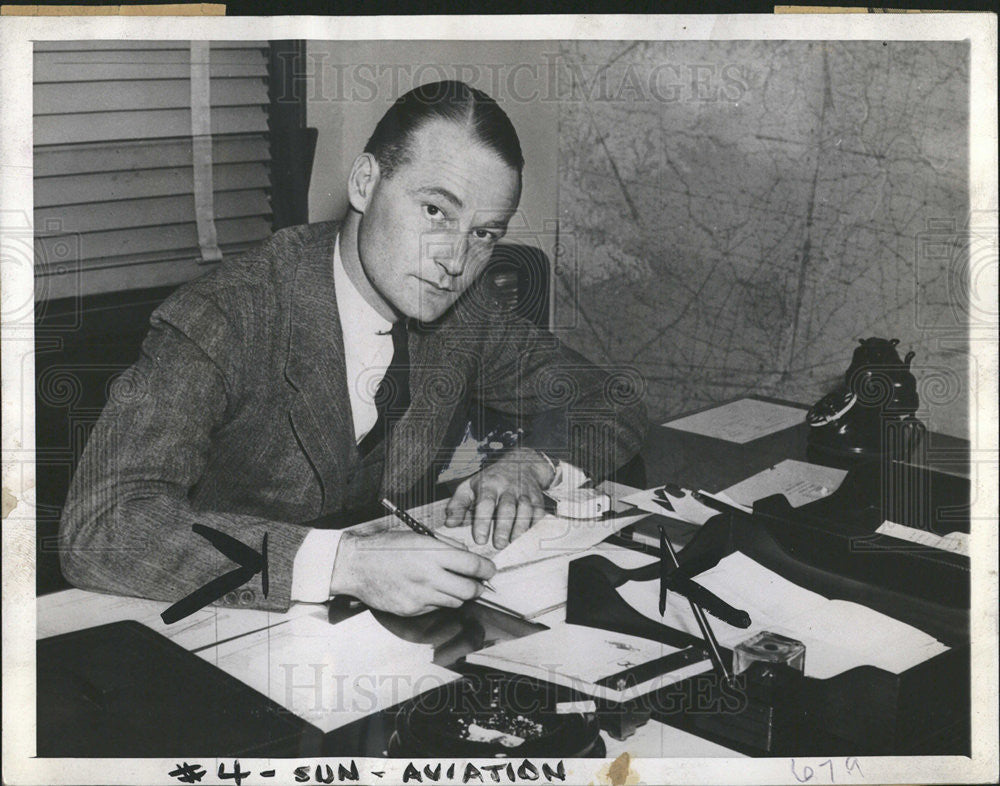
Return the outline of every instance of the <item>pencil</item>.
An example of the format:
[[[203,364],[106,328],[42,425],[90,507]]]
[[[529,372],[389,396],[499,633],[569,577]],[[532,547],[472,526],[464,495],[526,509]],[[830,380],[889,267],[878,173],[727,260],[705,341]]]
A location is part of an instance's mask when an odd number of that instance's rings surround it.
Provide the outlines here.
[[[388,511],[416,533],[434,538],[436,540],[442,541],[434,531],[415,519],[410,514],[394,505],[392,502],[384,497],[381,502]],[[480,580],[480,583],[489,590],[496,592],[495,588],[486,580]]]

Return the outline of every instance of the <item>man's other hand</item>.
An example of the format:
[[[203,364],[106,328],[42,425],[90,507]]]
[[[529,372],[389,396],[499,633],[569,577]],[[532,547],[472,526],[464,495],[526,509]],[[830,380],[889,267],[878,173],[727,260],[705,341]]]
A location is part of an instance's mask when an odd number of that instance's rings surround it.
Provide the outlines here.
[[[439,607],[457,607],[466,601],[479,596],[483,591],[482,581],[492,577],[497,570],[491,561],[468,551],[429,537],[411,532],[383,531],[370,535],[361,535],[345,532],[340,543],[331,578],[331,595],[346,594],[357,598],[370,607],[405,616],[419,615]]]
[[[544,515],[543,490],[552,482],[554,473],[550,463],[535,450],[524,448],[517,448],[508,452],[494,463],[462,482],[457,488],[446,509],[446,526],[453,527],[471,523],[474,541],[478,544],[487,543],[492,525],[494,548],[501,549],[519,536]]]

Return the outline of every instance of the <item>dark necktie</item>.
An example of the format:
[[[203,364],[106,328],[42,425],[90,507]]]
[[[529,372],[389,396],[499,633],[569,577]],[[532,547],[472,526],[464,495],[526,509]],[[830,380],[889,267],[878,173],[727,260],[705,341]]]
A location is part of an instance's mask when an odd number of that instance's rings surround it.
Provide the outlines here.
[[[410,404],[407,320],[403,318],[394,323],[390,332],[393,343],[393,356],[384,376],[378,386],[374,398],[377,414],[377,419],[373,427],[363,438],[358,446],[363,456],[371,452],[383,439],[388,437],[395,424],[407,410]]]

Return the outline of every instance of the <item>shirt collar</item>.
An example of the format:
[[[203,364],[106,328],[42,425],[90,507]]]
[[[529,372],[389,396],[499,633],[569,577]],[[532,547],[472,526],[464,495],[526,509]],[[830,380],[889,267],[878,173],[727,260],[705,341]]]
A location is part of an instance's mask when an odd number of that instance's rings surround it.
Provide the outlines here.
[[[338,233],[334,250],[334,282],[340,319],[345,337],[345,343],[355,337],[366,336],[378,333],[387,333],[393,325],[374,309],[364,298],[351,280],[344,267],[340,250],[340,237]]]

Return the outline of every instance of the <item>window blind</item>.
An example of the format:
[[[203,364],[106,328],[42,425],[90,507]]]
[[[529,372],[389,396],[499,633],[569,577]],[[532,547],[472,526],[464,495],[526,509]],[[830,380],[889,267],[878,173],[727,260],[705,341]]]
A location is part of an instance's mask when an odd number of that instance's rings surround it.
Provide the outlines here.
[[[56,273],[57,246],[72,234],[82,271],[147,263],[201,260],[195,201],[195,167],[192,132],[192,49],[189,42],[63,41],[36,43],[34,62],[34,184],[36,275]],[[213,42],[207,47],[211,133],[211,202],[219,247],[224,256],[240,252],[266,238],[271,233],[270,164],[268,133],[268,44],[264,42]]]

